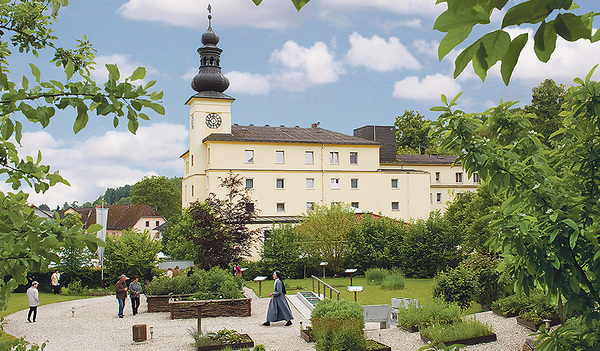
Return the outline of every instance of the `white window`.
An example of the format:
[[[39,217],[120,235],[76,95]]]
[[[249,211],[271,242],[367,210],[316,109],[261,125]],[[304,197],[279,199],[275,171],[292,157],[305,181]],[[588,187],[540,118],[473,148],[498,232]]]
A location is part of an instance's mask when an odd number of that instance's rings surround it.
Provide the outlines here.
[[[314,155],[313,151],[305,151],[305,164],[310,164],[310,165],[314,164]]]
[[[351,181],[351,189],[358,189],[359,187],[359,179],[357,178],[352,178]]]
[[[330,152],[330,164],[339,164],[339,153],[337,152]]]
[[[188,173],[189,173],[189,161],[186,161],[185,164],[185,172]]]
[[[285,189],[285,179],[283,178],[277,178],[276,181],[276,188],[279,189]]]
[[[331,189],[340,189],[340,178],[331,178]]]
[[[442,193],[437,193],[436,195],[436,199],[437,203],[442,203]]]
[[[209,189],[209,177],[207,174],[206,179],[206,188]]]
[[[461,172],[457,172],[455,173],[456,177],[456,182],[458,183],[462,183],[463,181],[463,173]]]
[[[358,152],[350,152],[350,164],[358,164]]]
[[[476,183],[480,183],[481,180],[480,177],[476,171],[474,174],[473,172],[473,181]]]
[[[315,179],[313,178],[306,178],[306,189],[315,189]]]
[[[435,172],[435,180],[436,182],[440,182],[441,180],[441,176],[440,172]]]
[[[351,207],[355,208],[359,208],[359,202],[351,202]]]
[[[397,179],[391,179],[391,188],[394,189],[398,189],[399,187],[399,180]]]
[[[254,179],[252,178],[246,178],[245,181],[245,185],[246,189],[254,189]]]
[[[312,210],[310,211],[314,210],[314,202],[306,202],[306,209],[308,210]]]
[[[392,211],[398,211],[399,209],[399,202],[393,202],[392,201],[391,206]]]
[[[254,150],[245,150],[245,163],[254,163]]]
[[[284,155],[284,151],[276,151],[276,163],[281,164],[285,163]]]
[[[285,212],[285,203],[283,202],[276,204],[276,208],[277,212]]]

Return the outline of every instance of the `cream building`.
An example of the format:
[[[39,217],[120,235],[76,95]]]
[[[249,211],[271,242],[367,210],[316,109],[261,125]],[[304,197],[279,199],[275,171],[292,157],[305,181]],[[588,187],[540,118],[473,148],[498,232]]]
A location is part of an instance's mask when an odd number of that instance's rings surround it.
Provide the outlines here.
[[[220,38],[212,31],[209,15],[209,27],[202,37],[203,46],[198,49],[201,65],[198,75],[192,80],[192,88],[197,92],[186,102],[190,109],[190,149],[181,156],[185,164],[182,188],[182,206],[187,207],[191,202],[204,200],[211,192],[223,197],[225,190],[218,186],[229,170],[244,177],[247,188],[252,189],[252,197],[264,223],[297,217],[316,204],[325,205],[342,202],[366,212],[378,213],[395,219],[426,218],[431,210],[441,208],[451,193],[467,189],[472,186],[466,183],[454,184],[448,181],[461,171],[466,182],[466,177],[460,167],[449,168],[454,160],[445,156],[438,162],[422,162],[423,156],[415,157],[395,156],[395,127],[367,126],[357,129],[352,136],[324,129],[315,124],[310,127],[261,126],[232,124],[231,106],[234,99],[224,93],[230,83],[222,74],[219,66],[221,50],[216,46]],[[439,181],[431,180],[440,172]]]

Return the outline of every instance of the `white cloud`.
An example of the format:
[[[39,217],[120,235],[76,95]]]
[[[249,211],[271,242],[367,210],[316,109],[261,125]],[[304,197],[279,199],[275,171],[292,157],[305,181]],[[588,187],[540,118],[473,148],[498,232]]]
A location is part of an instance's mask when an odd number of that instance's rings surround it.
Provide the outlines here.
[[[430,41],[429,41],[422,39],[417,39],[413,41],[412,46],[416,51],[416,53],[423,54],[429,56],[431,56],[437,58],[438,56],[438,50],[439,42],[434,40]]]
[[[36,194],[29,190],[31,203],[37,204],[46,203],[52,207],[68,202],[78,201],[82,202],[94,200],[108,188],[137,183],[144,175],[169,174],[180,174],[182,167],[179,157],[187,148],[188,131],[185,126],[165,123],[156,123],[151,125],[139,127],[136,136],[127,132],[109,131],[102,135],[92,137],[86,140],[67,141],[54,139],[48,132],[23,133],[23,146],[19,152],[23,155],[37,155],[37,150],[41,150],[43,158],[42,163],[51,165],[51,170],[59,170],[61,175],[68,180],[71,186],[57,185],[44,194]]]
[[[316,42],[313,46],[309,48],[301,46],[295,42],[290,40],[285,43],[282,49],[274,51],[271,56],[271,63],[282,67],[274,72],[272,78],[275,84],[287,90],[294,91],[301,91],[312,85],[317,85],[331,83],[337,81],[344,70],[341,64],[335,60],[333,53],[330,52],[326,44],[322,42]]]
[[[351,47],[347,54],[348,61],[351,65],[358,66],[364,66],[371,70],[382,71],[387,71],[407,69],[415,70],[420,68],[419,62],[415,59],[397,37],[391,37],[387,40],[376,35],[370,38],[366,38],[355,32],[349,38]]]
[[[361,0],[322,0],[315,6],[334,9],[338,11],[350,9],[356,10],[367,9],[376,9],[393,12],[398,14],[423,15],[431,17],[436,17],[447,8],[444,3],[438,6],[435,5],[435,0],[371,0],[367,1]]]
[[[124,79],[132,74],[135,69],[141,66],[146,67],[146,78],[148,78],[149,74],[157,74],[157,70],[148,65],[132,61],[129,55],[115,54],[111,55],[96,56],[95,60],[96,64],[96,69],[92,71],[91,76],[94,80],[102,82],[106,81],[108,78],[108,71],[105,66],[107,64],[116,64],[119,70],[120,76],[120,81],[124,81]],[[143,80],[132,82],[135,83],[143,82]]]
[[[394,86],[393,96],[399,98],[422,101],[439,101],[441,94],[444,94],[449,97],[453,97],[461,91],[461,86],[454,80],[452,78],[438,73],[433,75],[428,75],[421,80],[415,76],[408,77],[400,81],[397,81]]]
[[[234,93],[245,93],[251,95],[264,95],[270,92],[271,84],[269,77],[256,74],[254,74],[243,72],[233,71],[226,74],[226,76],[230,82],[230,86],[228,90]]]
[[[259,6],[255,6],[251,0],[230,0],[216,4],[213,0],[212,13],[215,21],[218,21],[219,25],[246,25],[251,27],[280,29],[292,26],[301,19],[290,1],[266,0]],[[119,8],[118,13],[128,19],[162,22],[174,26],[197,28],[206,26],[207,7],[211,0],[179,0],[175,1],[155,0],[129,0]]]

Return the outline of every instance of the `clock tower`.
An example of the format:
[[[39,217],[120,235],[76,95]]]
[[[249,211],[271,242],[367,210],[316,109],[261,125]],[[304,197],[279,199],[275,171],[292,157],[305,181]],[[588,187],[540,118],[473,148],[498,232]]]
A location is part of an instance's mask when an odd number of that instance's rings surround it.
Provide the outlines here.
[[[210,5],[208,5],[208,28],[201,38],[202,46],[197,51],[200,56],[200,65],[198,74],[192,79],[191,86],[196,93],[186,103],[190,109],[190,150],[182,156],[185,162],[183,200],[184,207],[191,202],[197,200],[202,201],[206,198],[205,194],[207,186],[206,171],[210,168],[209,151],[203,141],[208,135],[215,133],[231,134],[231,104],[235,99],[223,93],[229,86],[229,80],[222,74],[220,64],[220,57],[222,49],[218,48],[219,37],[212,29],[211,22],[212,18]]]

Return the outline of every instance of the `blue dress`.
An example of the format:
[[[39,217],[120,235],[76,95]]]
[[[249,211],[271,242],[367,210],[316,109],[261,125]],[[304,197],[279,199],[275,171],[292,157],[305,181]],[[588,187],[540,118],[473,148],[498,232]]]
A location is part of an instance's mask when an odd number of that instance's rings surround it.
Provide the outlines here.
[[[286,298],[282,291],[283,287],[283,283],[277,278],[274,285],[274,292],[271,299],[268,310],[267,319],[268,322],[275,322],[284,320],[289,321],[293,319],[291,311]]]

